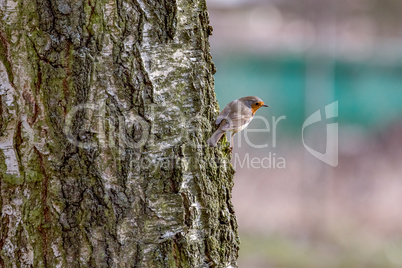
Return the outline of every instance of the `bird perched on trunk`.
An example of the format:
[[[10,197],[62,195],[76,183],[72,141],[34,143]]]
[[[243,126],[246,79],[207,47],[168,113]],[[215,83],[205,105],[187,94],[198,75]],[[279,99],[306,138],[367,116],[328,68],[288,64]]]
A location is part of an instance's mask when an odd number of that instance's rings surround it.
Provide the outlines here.
[[[231,131],[231,150],[233,147],[233,136],[238,132],[246,128],[253,118],[254,115],[257,110],[262,107],[268,107],[261,99],[255,96],[247,96],[231,102],[223,109],[216,120],[215,124],[219,125],[219,127],[207,141],[210,146],[215,147],[220,139],[226,131]]]

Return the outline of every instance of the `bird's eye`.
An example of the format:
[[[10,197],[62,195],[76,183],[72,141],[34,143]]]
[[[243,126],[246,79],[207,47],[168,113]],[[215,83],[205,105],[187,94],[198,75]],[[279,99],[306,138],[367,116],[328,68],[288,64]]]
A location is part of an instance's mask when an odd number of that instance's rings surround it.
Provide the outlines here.
[[[259,105],[258,101],[256,104],[255,102],[255,105]]]

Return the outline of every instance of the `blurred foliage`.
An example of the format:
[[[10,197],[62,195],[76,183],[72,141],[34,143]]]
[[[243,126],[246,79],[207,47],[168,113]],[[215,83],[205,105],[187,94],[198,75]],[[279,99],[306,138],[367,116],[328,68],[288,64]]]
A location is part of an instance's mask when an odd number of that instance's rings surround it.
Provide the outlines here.
[[[331,239],[324,241],[316,241],[296,239],[291,237],[281,236],[242,235],[241,240],[241,247],[239,259],[239,267],[247,267],[242,264],[252,265],[253,268],[270,268],[270,267],[283,268],[352,268],[356,267],[391,268],[401,267],[400,258],[395,259],[394,253],[398,252],[402,252],[402,244],[393,244],[392,247],[382,248],[374,247],[364,239],[360,237],[356,241],[356,237],[350,237],[350,241]]]
[[[221,108],[234,99],[249,95],[255,95],[260,97],[271,107],[257,112],[268,117],[286,115],[286,119],[283,123],[283,127],[289,129],[300,130],[305,118],[306,89],[307,65],[312,64],[307,57],[283,56],[267,56],[238,54],[228,55],[219,55],[213,56],[218,70],[215,76],[215,84],[216,92]],[[331,64],[333,76],[328,78],[334,90],[334,100],[339,100],[339,117],[338,121],[342,124],[352,124],[371,129],[379,128],[401,119],[402,113],[402,78],[401,74],[402,63],[385,63],[372,61],[350,62],[335,59]],[[329,104],[324,101],[321,107]],[[308,79],[315,79],[313,76]]]

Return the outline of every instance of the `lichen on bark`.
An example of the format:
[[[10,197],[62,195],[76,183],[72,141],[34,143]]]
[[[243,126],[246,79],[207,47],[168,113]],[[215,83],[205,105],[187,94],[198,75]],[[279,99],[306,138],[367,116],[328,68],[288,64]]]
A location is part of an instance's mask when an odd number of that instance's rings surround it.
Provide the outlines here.
[[[219,111],[214,93],[213,76],[215,69],[210,55],[208,37],[211,32],[205,1],[175,0],[142,1],[137,0],[35,0],[0,1],[1,24],[0,29],[1,74],[0,109],[0,144],[11,144],[0,148],[0,188],[1,194],[0,265],[29,267],[235,267],[239,243],[236,220],[231,199],[233,172],[229,156],[217,149],[206,146],[206,140],[213,129],[213,121]],[[11,167],[12,152],[16,167]]]

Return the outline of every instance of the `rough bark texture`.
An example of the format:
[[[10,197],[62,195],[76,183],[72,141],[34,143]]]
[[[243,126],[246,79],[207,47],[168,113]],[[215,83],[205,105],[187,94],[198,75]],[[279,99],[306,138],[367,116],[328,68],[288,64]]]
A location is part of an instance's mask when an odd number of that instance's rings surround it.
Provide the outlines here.
[[[129,0],[0,0],[0,221],[0,267],[227,267],[236,266],[238,247],[237,225],[231,201],[231,191],[233,184],[233,171],[227,153],[206,146],[205,142],[213,129],[213,121],[218,111],[213,85],[214,68],[209,51],[208,37],[212,29],[209,24],[205,0],[157,0],[151,1]]]

